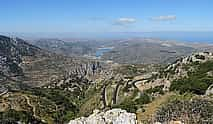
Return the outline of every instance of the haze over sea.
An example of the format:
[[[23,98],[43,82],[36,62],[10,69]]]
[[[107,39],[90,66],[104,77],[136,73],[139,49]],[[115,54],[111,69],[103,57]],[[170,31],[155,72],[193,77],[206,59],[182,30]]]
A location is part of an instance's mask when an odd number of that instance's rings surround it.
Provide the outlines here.
[[[6,33],[4,32],[0,33],[0,34],[5,35],[11,36],[15,36],[28,39],[41,38],[53,38],[70,39],[74,38],[78,39],[96,39],[94,40],[102,39],[100,40],[107,39],[118,39],[137,38],[155,38],[165,40],[171,40],[189,42],[200,42],[213,43],[213,31],[203,32],[188,32],[190,31],[185,32],[181,31],[182,32],[172,31],[163,31],[161,32],[77,32],[70,33],[72,32],[52,33],[43,32],[37,33]]]

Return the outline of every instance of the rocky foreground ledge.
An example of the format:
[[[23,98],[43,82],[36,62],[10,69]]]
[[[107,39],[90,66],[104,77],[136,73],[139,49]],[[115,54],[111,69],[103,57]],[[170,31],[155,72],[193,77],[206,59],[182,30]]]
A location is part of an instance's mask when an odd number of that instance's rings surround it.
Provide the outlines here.
[[[136,118],[136,114],[132,113],[129,113],[125,111],[127,110],[117,109],[113,109],[105,112],[100,112],[99,110],[95,110],[93,114],[88,117],[83,117],[73,120],[70,121],[69,124],[136,124],[137,122]]]

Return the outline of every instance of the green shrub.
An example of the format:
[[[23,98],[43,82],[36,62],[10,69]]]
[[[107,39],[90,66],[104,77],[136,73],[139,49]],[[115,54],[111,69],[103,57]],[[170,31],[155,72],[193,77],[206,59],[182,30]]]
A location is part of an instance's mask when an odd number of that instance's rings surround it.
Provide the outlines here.
[[[181,94],[188,92],[191,92],[200,95],[206,94],[205,93],[208,87],[212,84],[213,84],[213,77],[208,76],[207,73],[208,72],[213,70],[213,62],[209,61],[201,64],[193,64],[193,67],[197,69],[196,70],[188,73],[188,77],[187,78],[177,79],[179,80],[174,80],[171,84],[170,90],[173,91],[180,91]]]
[[[137,111],[137,106],[135,102],[130,100],[125,100],[125,101],[118,105],[115,105],[111,107],[114,108],[120,108],[126,110],[127,112],[134,113]]]
[[[147,104],[151,102],[151,100],[148,94],[145,93],[141,95],[140,98],[139,98],[135,100],[136,104]]]

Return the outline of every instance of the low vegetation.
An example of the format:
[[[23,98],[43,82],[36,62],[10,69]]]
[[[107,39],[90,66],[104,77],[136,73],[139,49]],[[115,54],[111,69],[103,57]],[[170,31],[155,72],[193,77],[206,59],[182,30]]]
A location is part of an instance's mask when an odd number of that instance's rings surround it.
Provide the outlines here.
[[[181,120],[186,123],[202,124],[205,123],[212,123],[213,107],[213,101],[209,100],[201,99],[183,100],[180,100],[176,99],[170,102],[165,105],[160,109],[157,111],[155,120],[162,123],[167,122],[174,120]]]
[[[162,85],[161,86],[157,86],[153,88],[151,88],[145,91],[146,93],[150,94],[154,93],[158,93],[162,95],[164,94],[163,88],[165,87]]]
[[[35,118],[32,114],[32,113],[24,111],[20,111],[12,110],[12,109],[5,112],[0,112],[0,123],[5,124],[13,123],[17,123],[19,120],[19,122],[28,123],[37,123],[41,124],[44,123],[40,120]]]

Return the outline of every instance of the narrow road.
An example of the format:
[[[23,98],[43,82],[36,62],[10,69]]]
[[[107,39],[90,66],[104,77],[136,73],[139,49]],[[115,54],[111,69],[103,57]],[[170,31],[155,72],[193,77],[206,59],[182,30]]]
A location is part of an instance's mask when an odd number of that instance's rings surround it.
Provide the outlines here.
[[[30,100],[28,96],[24,95],[21,95],[27,100],[27,104],[31,107],[33,108],[33,116],[36,118],[41,118],[36,115],[36,107],[30,103]]]
[[[120,89],[120,84],[117,84],[114,94],[113,99],[113,104],[117,104],[118,97]]]
[[[0,95],[1,96],[5,95],[8,91],[8,89],[1,89],[3,90],[0,89],[1,92]]]
[[[104,107],[105,108],[106,108],[108,103],[107,98],[106,89],[107,85],[105,85],[103,86],[102,95],[102,99]]]

